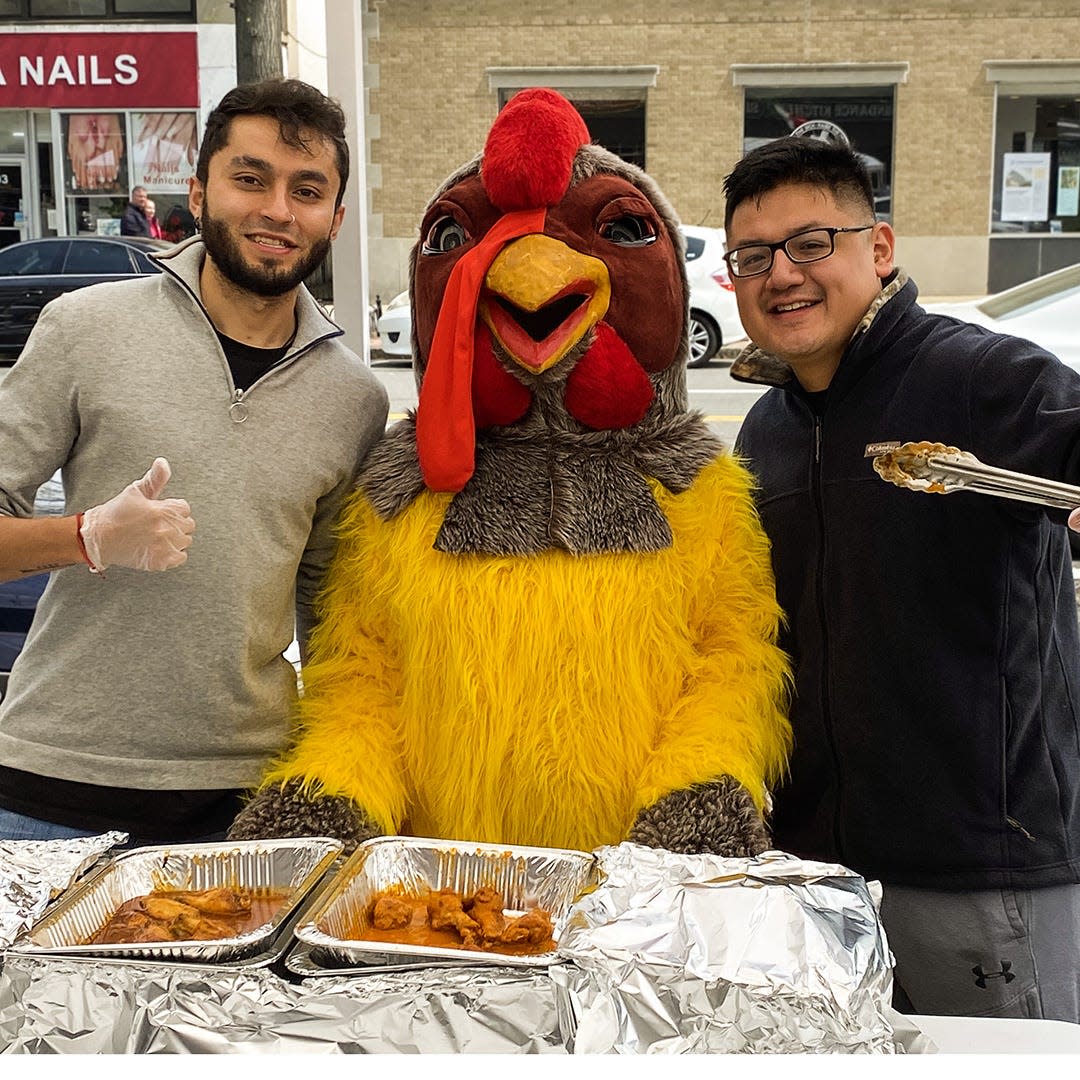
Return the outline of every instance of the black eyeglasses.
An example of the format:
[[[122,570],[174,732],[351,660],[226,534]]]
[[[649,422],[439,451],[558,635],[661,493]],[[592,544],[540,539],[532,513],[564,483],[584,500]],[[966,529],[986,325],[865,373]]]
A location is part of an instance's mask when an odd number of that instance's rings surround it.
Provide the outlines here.
[[[793,263],[808,263],[827,258],[835,251],[835,235],[842,233],[854,233],[872,229],[874,224],[855,227],[824,227],[806,230],[792,235],[777,243],[745,245],[735,248],[725,254],[724,258],[733,277],[742,278],[756,276],[767,272],[773,265],[775,252],[782,249]]]

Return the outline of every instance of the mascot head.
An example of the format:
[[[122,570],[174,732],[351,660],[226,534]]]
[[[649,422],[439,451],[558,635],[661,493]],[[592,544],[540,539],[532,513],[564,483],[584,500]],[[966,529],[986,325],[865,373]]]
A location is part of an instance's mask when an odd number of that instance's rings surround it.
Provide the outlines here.
[[[534,414],[537,397],[557,391],[563,409],[545,412],[546,423],[593,431],[617,431],[685,409],[688,293],[681,235],[675,213],[650,179],[640,170],[590,142],[584,120],[564,97],[547,88],[520,91],[495,119],[482,154],[450,177],[427,206],[411,261],[413,346],[419,389],[417,445],[424,482],[433,490],[460,491],[474,473],[476,430],[515,426]]]

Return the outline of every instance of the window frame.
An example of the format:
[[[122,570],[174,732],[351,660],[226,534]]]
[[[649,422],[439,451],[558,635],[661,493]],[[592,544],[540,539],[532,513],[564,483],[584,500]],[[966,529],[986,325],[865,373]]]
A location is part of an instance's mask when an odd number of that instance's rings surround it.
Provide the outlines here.
[[[0,21],[17,21],[30,24],[45,25],[60,23],[69,24],[97,24],[113,22],[128,23],[153,22],[158,23],[197,23],[197,0],[188,0],[189,11],[183,12],[157,11],[150,9],[144,12],[116,12],[115,0],[104,0],[105,14],[85,14],[69,13],[54,15],[40,15],[32,13],[35,0],[19,0],[16,13],[0,14]]]

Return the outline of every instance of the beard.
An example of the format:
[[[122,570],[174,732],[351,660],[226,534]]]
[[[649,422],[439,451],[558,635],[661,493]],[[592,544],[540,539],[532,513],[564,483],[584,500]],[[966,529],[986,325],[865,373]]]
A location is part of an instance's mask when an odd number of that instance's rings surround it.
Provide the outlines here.
[[[281,267],[270,261],[253,265],[245,260],[238,243],[222,220],[213,217],[205,201],[202,208],[200,233],[208,254],[217,268],[226,279],[239,288],[262,297],[278,297],[292,291],[324,261],[331,247],[329,238],[321,238],[313,244],[309,252],[291,267]]]

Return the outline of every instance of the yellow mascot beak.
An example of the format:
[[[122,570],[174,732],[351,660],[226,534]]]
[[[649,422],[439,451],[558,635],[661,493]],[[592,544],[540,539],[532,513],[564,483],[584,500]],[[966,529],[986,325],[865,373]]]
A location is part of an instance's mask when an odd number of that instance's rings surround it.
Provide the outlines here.
[[[610,300],[611,288],[607,267],[601,260],[579,253],[560,241],[542,234],[531,234],[510,243],[499,253],[487,272],[478,305],[478,314],[502,346],[518,364],[537,375],[559,362],[606,313]]]

